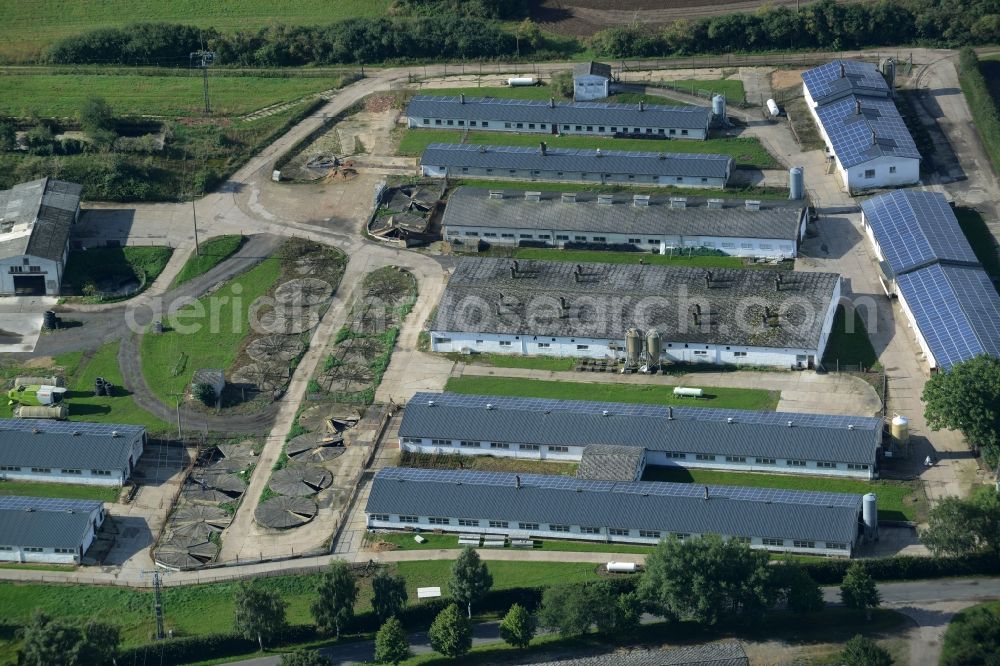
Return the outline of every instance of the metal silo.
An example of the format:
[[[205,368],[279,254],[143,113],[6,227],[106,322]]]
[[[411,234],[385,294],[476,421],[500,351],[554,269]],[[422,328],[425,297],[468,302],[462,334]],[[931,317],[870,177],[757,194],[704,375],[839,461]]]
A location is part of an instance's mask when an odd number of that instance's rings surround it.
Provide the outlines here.
[[[643,341],[643,334],[641,330],[634,328],[630,328],[626,333],[625,345],[626,349],[625,369],[629,370],[638,368],[644,348]]]
[[[717,118],[725,120],[726,115],[726,100],[725,95],[717,94],[712,97],[712,114]]]
[[[869,540],[877,540],[878,534],[877,498],[874,493],[868,493],[863,496],[862,516],[865,530],[865,537]]]
[[[647,332],[645,340],[646,344],[647,368],[651,370],[660,365],[661,343],[660,335],[656,329],[652,329]]]
[[[892,419],[890,423],[890,430],[893,440],[901,446],[907,444],[909,440],[909,422],[907,418],[897,413]]]
[[[799,200],[803,199],[805,195],[804,190],[804,168],[800,166],[790,168],[789,173],[789,200]]]

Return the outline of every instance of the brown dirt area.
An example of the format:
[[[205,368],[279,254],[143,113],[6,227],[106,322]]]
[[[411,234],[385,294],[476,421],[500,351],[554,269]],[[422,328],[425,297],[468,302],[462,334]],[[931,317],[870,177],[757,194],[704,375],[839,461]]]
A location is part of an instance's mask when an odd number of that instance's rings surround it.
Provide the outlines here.
[[[772,90],[778,91],[802,86],[802,82],[801,73],[806,70],[800,69],[778,69],[773,72],[771,76],[771,82]]]
[[[762,6],[796,6],[796,0],[539,0],[532,5],[531,16],[543,29],[562,34],[588,36],[608,27],[638,22],[646,26],[664,25],[682,18],[686,19],[740,12],[751,12]]]

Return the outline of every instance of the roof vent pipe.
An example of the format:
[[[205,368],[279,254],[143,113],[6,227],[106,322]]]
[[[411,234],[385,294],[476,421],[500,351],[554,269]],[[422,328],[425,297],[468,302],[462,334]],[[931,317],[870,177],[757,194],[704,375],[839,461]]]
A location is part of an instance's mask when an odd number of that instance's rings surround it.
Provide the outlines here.
[[[853,424],[849,424],[848,426],[848,430],[854,430],[854,426]]]
[[[644,102],[645,101],[641,100],[639,102],[639,110],[640,112],[644,111]]]
[[[542,141],[541,143],[540,141],[540,152],[542,156],[548,155],[547,154],[547,146],[546,142]]]
[[[596,157],[600,157],[602,156],[601,149],[599,148],[597,148],[595,154]]]
[[[872,146],[877,145],[877,137],[875,129],[872,129],[871,132]]]
[[[789,420],[788,422],[787,420],[787,427],[793,427],[793,421]]]
[[[862,111],[861,106],[861,101],[856,99],[855,104],[855,114],[857,115],[861,115]]]
[[[727,417],[727,423],[731,424],[734,423],[734,418],[732,417]]]
[[[668,410],[667,415],[668,420],[673,420],[673,411],[672,406],[668,406]]]
[[[428,406],[434,407],[433,406],[435,405],[435,401],[433,400],[428,400]]]
[[[708,486],[704,486],[704,499],[706,500],[710,499],[709,488]]]
[[[554,97],[550,97],[549,103],[549,107],[553,109],[555,105],[554,101]]]
[[[111,432],[111,437],[113,438],[117,438],[119,435],[118,430],[117,432],[116,430]]]
[[[602,410],[602,416],[606,417],[610,415],[610,412],[607,410]]]
[[[845,78],[846,76],[846,69],[844,63],[841,61],[839,65],[840,78]]]
[[[492,410],[493,408],[493,404],[491,403],[487,403],[486,408],[488,410]]]
[[[465,104],[465,95],[464,93],[460,93],[460,102],[461,104]]]
[[[519,475],[515,475],[515,478],[516,488],[519,489],[521,488],[521,478]]]

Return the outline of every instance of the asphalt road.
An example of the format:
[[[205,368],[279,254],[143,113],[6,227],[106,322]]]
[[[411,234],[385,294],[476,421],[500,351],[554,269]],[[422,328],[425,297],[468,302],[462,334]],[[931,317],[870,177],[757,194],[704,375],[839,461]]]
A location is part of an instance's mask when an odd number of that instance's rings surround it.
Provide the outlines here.
[[[928,607],[945,602],[962,602],[969,605],[987,600],[1000,598],[1000,578],[980,578],[976,579],[950,579],[879,584],[879,589],[882,596],[882,606],[906,612],[911,609],[923,609],[939,618],[941,613],[935,613]],[[371,663],[374,655],[374,645],[372,641],[360,641],[327,648],[321,651],[336,665],[347,666],[364,663]],[[473,642],[474,646],[500,641],[497,621],[475,624]],[[409,636],[412,653],[417,655],[432,652],[426,632],[417,632]],[[235,666],[277,666],[280,662],[280,655],[269,655],[230,663]],[[835,604],[840,603],[839,588],[826,586],[823,590],[826,603]],[[644,623],[659,621],[658,617],[647,615],[642,619]],[[945,621],[940,627],[947,626]]]

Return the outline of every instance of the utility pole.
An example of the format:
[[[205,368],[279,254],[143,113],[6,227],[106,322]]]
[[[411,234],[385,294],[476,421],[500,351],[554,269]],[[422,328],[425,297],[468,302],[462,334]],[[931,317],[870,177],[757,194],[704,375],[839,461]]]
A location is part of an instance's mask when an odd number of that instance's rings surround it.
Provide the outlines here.
[[[154,604],[154,612],[156,624],[156,639],[161,640],[165,639],[163,607],[162,601],[160,572],[157,569],[152,571],[143,571],[144,574],[151,574],[153,578]]]
[[[214,62],[216,55],[214,51],[199,50],[190,54],[189,58],[190,66],[200,68],[203,74],[203,85],[204,111],[207,116],[211,113],[208,84],[208,69]]]
[[[182,440],[181,425],[179,407],[180,401],[184,394],[185,393],[172,393],[169,395],[174,396],[176,400],[175,404],[176,414],[177,434],[178,440]]]
[[[193,218],[194,236],[194,240],[196,247],[196,255],[200,257],[200,249],[197,226],[196,207],[194,200],[192,200],[192,212]]]

